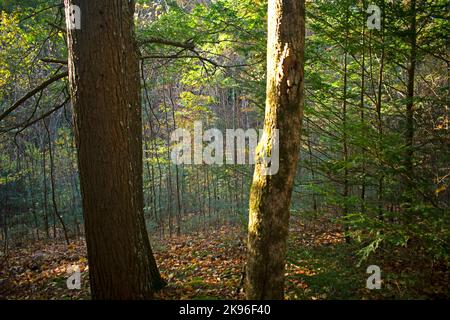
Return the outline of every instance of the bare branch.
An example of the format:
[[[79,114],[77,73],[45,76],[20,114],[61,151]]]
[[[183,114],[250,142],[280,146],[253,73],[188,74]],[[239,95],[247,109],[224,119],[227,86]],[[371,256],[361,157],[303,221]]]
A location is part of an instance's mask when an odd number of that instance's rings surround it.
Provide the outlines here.
[[[191,50],[195,49],[195,44],[190,39],[184,42],[182,42],[174,41],[156,37],[152,37],[154,38],[150,38],[142,40],[139,43],[140,46],[148,44],[159,44],[172,46],[186,49]]]
[[[17,135],[26,129],[27,128],[41,120],[46,118],[55,112],[63,107],[69,102],[70,98],[66,98],[64,102],[61,104],[56,106],[52,109],[42,115],[36,119],[25,124],[21,129],[14,133]]]
[[[68,76],[68,71],[67,71],[60,73],[48,79],[30,91],[28,92],[18,100],[10,107],[3,112],[0,116],[0,121],[1,121],[5,118],[12,112],[19,107],[30,98],[40,91],[44,89],[50,85],[51,84],[63,78]]]
[[[51,63],[58,64],[67,65],[68,63],[68,61],[66,60],[50,58],[41,58],[40,60],[43,62],[47,63]]]

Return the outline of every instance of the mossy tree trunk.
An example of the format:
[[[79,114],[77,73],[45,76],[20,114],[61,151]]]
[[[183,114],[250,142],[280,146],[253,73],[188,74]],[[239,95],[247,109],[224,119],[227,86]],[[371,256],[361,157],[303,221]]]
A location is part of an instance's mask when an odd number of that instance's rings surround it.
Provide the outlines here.
[[[303,115],[304,87],[304,49],[305,27],[305,9],[304,0],[269,0],[268,9],[267,90],[264,135],[257,149],[255,169],[250,197],[250,204],[248,238],[248,252],[246,270],[246,295],[248,299],[284,299],[284,276],[286,249],[290,215],[289,210],[300,147],[301,127]],[[279,169],[277,174],[271,175],[264,175],[264,164],[259,161],[264,152],[271,148],[270,142],[276,133],[275,129],[279,129]]]

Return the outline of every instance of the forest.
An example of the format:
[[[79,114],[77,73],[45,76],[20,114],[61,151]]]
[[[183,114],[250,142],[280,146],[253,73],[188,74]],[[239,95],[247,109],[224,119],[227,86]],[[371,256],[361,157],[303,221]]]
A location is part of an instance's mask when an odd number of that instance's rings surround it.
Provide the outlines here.
[[[0,300],[432,300],[449,298],[450,200],[450,58],[449,54],[450,4],[447,0],[267,0],[0,0]]]

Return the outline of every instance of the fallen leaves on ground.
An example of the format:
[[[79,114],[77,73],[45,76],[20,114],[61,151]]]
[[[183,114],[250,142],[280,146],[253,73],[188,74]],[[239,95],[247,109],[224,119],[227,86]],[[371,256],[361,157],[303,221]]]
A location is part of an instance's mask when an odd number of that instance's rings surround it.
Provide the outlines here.
[[[39,241],[28,247],[15,250],[10,252],[8,257],[0,262],[0,299],[83,299],[89,297],[88,287],[84,286],[81,290],[68,290],[66,283],[73,265],[77,265],[80,269],[82,277],[82,283],[88,283],[87,273],[88,269],[85,246],[83,241],[72,242],[68,247],[65,243],[49,243]]]
[[[376,262],[382,266],[384,290],[370,291],[365,288],[365,281],[368,276],[364,267],[357,268],[354,248],[346,244],[341,227],[327,217],[320,217],[307,221],[293,216],[288,244],[288,256],[285,273],[286,280],[285,285],[286,299],[388,299],[400,297],[441,297],[448,294],[448,275],[442,267],[440,273],[419,274],[426,266],[420,266],[420,270],[412,270],[411,263],[406,263],[407,254],[402,251],[392,253],[391,257],[375,256]],[[219,229],[162,239],[156,238],[152,239],[154,254],[162,276],[167,282],[167,286],[155,295],[155,299],[244,299],[244,294],[242,289],[245,257],[245,234],[241,227],[233,226],[224,226]],[[0,299],[90,299],[85,240],[78,240],[68,245],[64,243],[39,241],[26,247],[10,250],[7,257],[0,255]],[[81,273],[81,290],[69,290],[66,283],[73,266],[79,266]],[[410,278],[401,277],[405,272],[414,273],[415,278],[424,277],[428,284],[421,288],[407,282]]]
[[[157,294],[155,298],[166,299],[238,299],[243,298],[240,286],[243,273],[243,267],[245,252],[242,232],[236,227],[224,227],[219,230],[167,239],[162,243],[163,249],[155,250],[155,256],[162,275],[168,283],[167,287]]]

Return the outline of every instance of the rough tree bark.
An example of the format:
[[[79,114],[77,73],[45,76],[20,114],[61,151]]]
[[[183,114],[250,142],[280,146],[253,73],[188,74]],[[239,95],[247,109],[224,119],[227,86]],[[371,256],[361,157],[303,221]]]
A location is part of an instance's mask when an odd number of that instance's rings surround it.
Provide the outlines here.
[[[261,158],[261,152],[271,148],[265,142],[275,134],[275,129],[279,129],[279,172],[274,175],[262,175],[262,162],[256,161],[255,169],[250,197],[250,204],[248,238],[248,251],[246,271],[246,295],[248,299],[284,299],[284,275],[287,240],[290,214],[289,209],[300,147],[301,126],[303,117],[304,85],[304,63],[305,11],[304,0],[269,0],[268,9],[267,90],[264,132],[268,138],[261,141],[257,149],[256,159]]]
[[[140,99],[139,60],[134,34],[133,16],[134,10],[134,1],[112,0],[65,0],[66,16],[69,12],[70,5],[77,5],[81,10],[81,29],[68,29],[69,77],[71,88],[71,96],[74,109],[74,121],[87,246],[92,297],[96,299],[142,299],[151,298],[154,291],[160,288],[163,284],[152,253],[143,215],[142,152],[141,110]]]

